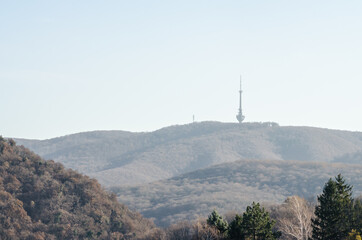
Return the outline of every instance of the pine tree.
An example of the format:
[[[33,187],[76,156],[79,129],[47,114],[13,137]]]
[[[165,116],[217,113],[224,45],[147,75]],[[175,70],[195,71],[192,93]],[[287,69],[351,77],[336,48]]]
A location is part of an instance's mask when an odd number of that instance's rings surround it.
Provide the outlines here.
[[[220,216],[216,210],[213,210],[213,211],[209,217],[208,216],[207,223],[211,226],[213,226],[218,229],[221,233],[225,233],[228,229],[228,223]]]
[[[319,204],[315,208],[315,219],[312,220],[313,232],[313,239],[320,240],[336,240],[345,239],[348,235],[351,230],[351,223],[352,191],[352,187],[346,183],[340,173],[334,180],[331,179],[325,184],[322,195],[318,196],[318,200]]]
[[[280,232],[273,232],[272,229],[276,221],[271,220],[268,212],[266,212],[264,208],[261,208],[259,203],[252,202],[252,206],[248,206],[246,210],[243,215],[242,228],[245,239],[250,239],[254,240],[261,239],[267,239],[271,240],[276,239],[280,237]]]
[[[353,209],[353,215],[352,220],[353,218],[352,228],[356,230],[361,233],[362,231],[362,199],[356,199],[354,200]]]
[[[241,216],[237,214],[236,215],[234,219],[229,225],[229,231],[228,229],[229,238],[233,240],[242,239],[244,239],[243,234],[244,230],[242,228],[242,216]]]

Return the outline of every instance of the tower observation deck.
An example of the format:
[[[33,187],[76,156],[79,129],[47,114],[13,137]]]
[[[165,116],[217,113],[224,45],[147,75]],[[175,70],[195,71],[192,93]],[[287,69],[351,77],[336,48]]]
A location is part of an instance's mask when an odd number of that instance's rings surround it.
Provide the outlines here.
[[[245,118],[245,117],[242,113],[242,90],[241,79],[241,75],[240,77],[240,83],[239,98],[239,110],[237,115],[236,116],[236,117],[240,124],[241,123],[242,123]]]

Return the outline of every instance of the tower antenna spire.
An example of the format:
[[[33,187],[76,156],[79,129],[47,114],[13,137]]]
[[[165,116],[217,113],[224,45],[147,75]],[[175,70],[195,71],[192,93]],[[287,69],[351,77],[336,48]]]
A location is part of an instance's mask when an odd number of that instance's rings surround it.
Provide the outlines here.
[[[240,124],[241,123],[242,123],[245,118],[245,116],[243,116],[242,111],[242,78],[240,74],[240,83],[239,98],[239,111],[237,116],[236,114],[236,117]]]

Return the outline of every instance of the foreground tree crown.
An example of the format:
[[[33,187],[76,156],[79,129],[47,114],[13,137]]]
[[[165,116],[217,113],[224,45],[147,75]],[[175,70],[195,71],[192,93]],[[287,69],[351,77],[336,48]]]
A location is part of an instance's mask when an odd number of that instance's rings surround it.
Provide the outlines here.
[[[348,237],[354,226],[353,219],[353,209],[352,186],[346,184],[344,179],[340,174],[334,179],[336,180],[330,179],[325,185],[322,194],[318,198],[318,204],[315,208],[315,217],[312,221],[313,231],[313,239],[318,240],[334,240],[345,239]]]
[[[250,239],[254,240],[261,239],[271,239],[269,240],[278,239],[281,235],[281,233],[277,231],[272,231],[275,224],[275,221],[271,219],[268,212],[257,203],[253,202],[251,206],[248,206],[242,216],[236,215],[234,220],[230,223],[229,234],[230,239]]]

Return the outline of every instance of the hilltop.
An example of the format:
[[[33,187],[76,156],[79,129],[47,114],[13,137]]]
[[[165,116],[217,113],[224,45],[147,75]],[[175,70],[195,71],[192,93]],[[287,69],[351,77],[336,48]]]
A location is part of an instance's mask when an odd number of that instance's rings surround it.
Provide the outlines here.
[[[184,125],[167,127],[153,132],[136,133],[121,131],[98,131],[81,133],[45,140],[36,140],[16,139],[17,143],[25,146],[36,152],[46,159],[51,159],[61,162],[66,166],[96,178],[106,186],[117,186],[141,184],[169,178],[222,163],[232,162],[244,159],[255,160],[279,160],[311,162],[325,162],[362,163],[362,133],[309,127],[282,127],[275,123],[245,123],[241,124],[213,122],[202,122]]]

